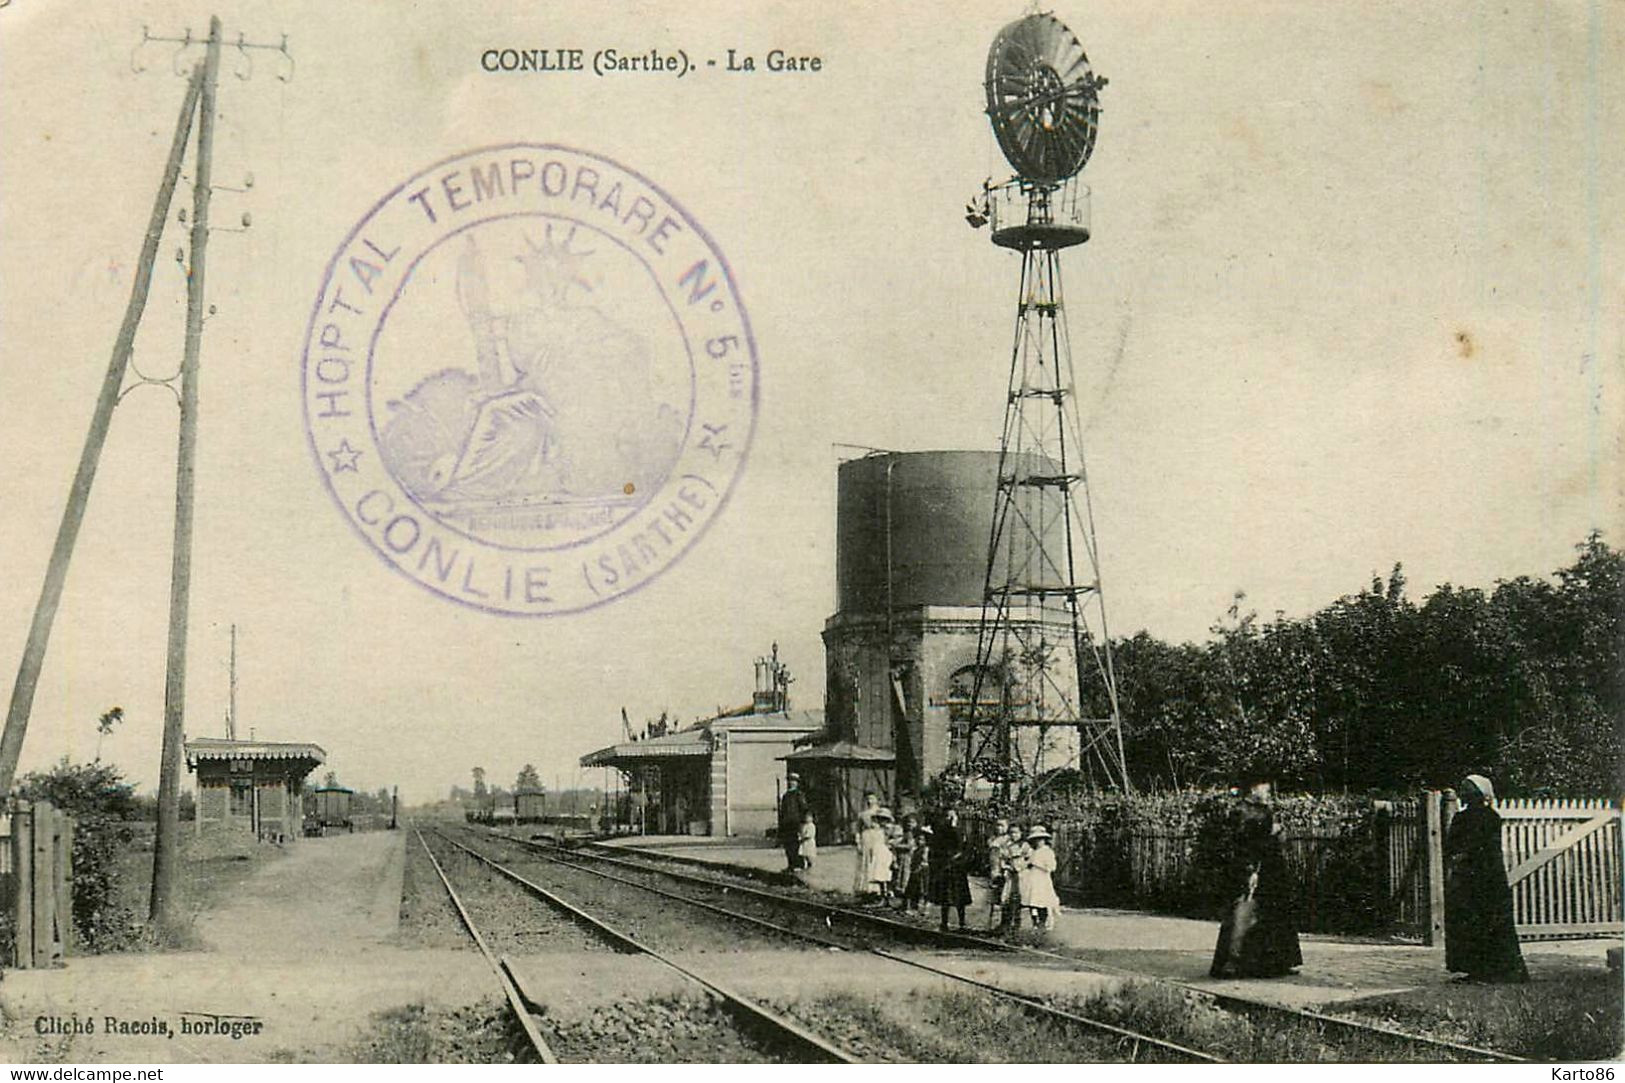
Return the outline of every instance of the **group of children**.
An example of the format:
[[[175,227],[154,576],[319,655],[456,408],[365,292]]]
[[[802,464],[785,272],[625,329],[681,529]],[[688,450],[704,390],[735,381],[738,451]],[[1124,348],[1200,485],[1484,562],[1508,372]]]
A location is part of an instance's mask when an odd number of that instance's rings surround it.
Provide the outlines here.
[[[1024,831],[1021,825],[1000,818],[988,845],[990,885],[1000,911],[999,928],[1007,930],[1021,926],[1021,911],[1029,911],[1035,928],[1050,928],[1060,909],[1060,902],[1053,885],[1053,874],[1057,867],[1057,858],[1052,846],[1052,836],[1044,825],[1035,825]]]
[[[860,896],[910,910],[918,909],[924,899],[929,881],[931,825],[923,823],[913,814],[905,815],[899,824],[890,809],[876,803],[860,812],[858,819],[858,865],[855,889]]]
[[[858,863],[855,890],[859,895],[907,910],[918,910],[926,901],[944,906],[943,925],[950,907],[957,907],[964,925],[964,903],[969,901],[968,888],[956,892],[946,881],[962,882],[966,855],[948,856],[934,845],[935,828],[912,813],[898,821],[889,809],[871,801],[858,816]],[[1049,830],[1041,824],[1026,828],[1001,819],[987,846],[992,904],[999,909],[998,929],[1019,928],[1023,911],[1029,912],[1035,928],[1051,928],[1061,906],[1052,879],[1058,864]],[[956,870],[940,869],[933,878],[932,849],[938,849],[938,860],[951,859]]]

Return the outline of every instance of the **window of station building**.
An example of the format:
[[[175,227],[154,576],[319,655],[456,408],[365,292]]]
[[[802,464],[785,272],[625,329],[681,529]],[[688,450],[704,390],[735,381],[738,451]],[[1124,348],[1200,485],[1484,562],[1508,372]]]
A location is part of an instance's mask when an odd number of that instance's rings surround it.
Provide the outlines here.
[[[230,790],[230,814],[235,817],[239,816],[244,817],[252,815],[252,785],[248,781],[242,780],[233,781]]]

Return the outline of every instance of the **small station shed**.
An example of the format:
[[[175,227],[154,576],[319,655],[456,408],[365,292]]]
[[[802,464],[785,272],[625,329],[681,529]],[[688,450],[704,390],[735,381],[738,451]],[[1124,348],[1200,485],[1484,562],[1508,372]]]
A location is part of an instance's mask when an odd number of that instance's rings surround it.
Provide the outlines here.
[[[354,831],[352,812],[354,791],[348,788],[334,785],[316,788],[312,793],[313,798],[310,816],[305,829],[312,834],[324,834],[331,830]]]
[[[196,829],[199,835],[214,833],[243,835],[250,838],[290,840],[301,836],[304,779],[325,761],[325,751],[317,744],[298,742],[241,741],[200,737],[184,744],[187,768],[197,774]]]

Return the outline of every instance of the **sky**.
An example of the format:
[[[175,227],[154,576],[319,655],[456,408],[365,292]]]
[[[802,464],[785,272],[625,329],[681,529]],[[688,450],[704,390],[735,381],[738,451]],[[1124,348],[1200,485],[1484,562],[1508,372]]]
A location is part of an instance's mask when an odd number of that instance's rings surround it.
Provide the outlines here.
[[[342,782],[432,799],[482,766],[500,783],[533,762],[549,786],[574,782],[579,755],[618,739],[623,705],[635,722],[666,709],[684,720],[749,701],[753,659],[779,643],[798,707],[823,705],[822,625],[834,608],[835,467],[856,445],[901,450],[997,447],[1019,265],[961,217],[984,178],[1009,175],[981,113],[986,47],[1020,5],[670,4],[410,4],[220,2],[227,41],[289,41],[293,79],[273,53],[226,50],[220,86],[214,184],[217,228],[209,252],[187,711],[190,736],[222,735],[230,625],[239,626],[238,732],[322,744]],[[1111,631],[1199,641],[1239,589],[1261,614],[1311,612],[1402,562],[1413,593],[1555,571],[1593,528],[1620,544],[1622,398],[1620,161],[1622,18],[1599,3],[1063,3],[1055,8],[1110,82],[1091,162],[1093,239],[1066,254],[1067,303]],[[563,143],[609,157],[658,182],[726,253],[757,344],[760,400],[755,441],[730,501],[691,550],[645,589],[592,611],[548,618],[500,617],[451,604],[377,561],[330,497],[304,437],[299,352],[325,267],[350,230],[384,194],[431,163],[476,147],[514,141]],[[204,31],[202,7],[18,0],[0,11],[0,438],[1,680],[8,689],[114,335],[184,88],[171,69],[200,55],[141,39]],[[100,750],[145,789],[155,784],[162,717],[176,407],[167,389],[141,386],[116,411],[37,696],[21,768],[96,755],[95,719],[116,704],[128,719]],[[483,73],[481,51],[506,47],[686,51],[691,74]],[[134,363],[154,378],[177,368],[184,308],[183,227],[171,217]],[[765,71],[772,48],[822,58],[818,72]],[[724,71],[728,49],[757,60],[749,75]]]

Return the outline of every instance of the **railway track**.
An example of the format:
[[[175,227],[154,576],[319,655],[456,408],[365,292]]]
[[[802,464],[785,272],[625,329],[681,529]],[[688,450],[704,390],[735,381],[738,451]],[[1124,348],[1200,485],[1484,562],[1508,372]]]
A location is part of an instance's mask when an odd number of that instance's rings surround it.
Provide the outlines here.
[[[558,1059],[538,1028],[537,1022],[525,1002],[504,961],[493,952],[443,868],[420,831],[414,826],[413,831],[446,891],[463,925],[497,978],[507,1004],[520,1028],[533,1055],[542,1063],[557,1064]]]
[[[920,960],[902,956],[872,943],[861,934],[830,919],[837,915],[859,924],[868,923],[885,928],[890,933],[931,933],[909,923],[817,903],[816,912],[825,919],[821,932],[793,926],[712,901],[669,890],[631,877],[602,871],[563,856],[544,852],[545,845],[501,835],[495,838],[520,847],[542,862],[562,866],[705,911],[722,919],[832,950],[861,952],[944,979],[1004,1001],[1051,1024],[1068,1028],[1081,1028],[1109,1041],[1131,1062],[1150,1052],[1162,1060],[1190,1063],[1218,1063],[1221,1059],[1208,1053],[1048,1004],[1044,1000]],[[706,878],[677,874],[679,880],[718,889],[724,894],[742,892],[757,901],[784,902],[788,897],[757,889],[717,883]],[[666,874],[661,870],[596,853],[590,859],[623,865],[636,872]],[[976,937],[949,934],[945,940],[954,947],[970,945],[985,951],[989,944]],[[938,933],[927,939],[943,942]]]
[[[913,942],[1027,954],[1082,971],[1112,975],[1171,987],[1204,999],[1229,1012],[1254,1018],[1284,1021],[1310,1028],[1330,1043],[1361,1040],[1408,1050],[1431,1061],[1524,1063],[1524,1059],[1499,1051],[1450,1041],[1231,993],[1224,993],[1164,977],[1090,961],[1028,945],[1012,945],[984,937],[933,930],[888,916],[807,898],[625,856],[620,849],[590,843],[569,845],[501,836],[540,855],[552,849],[552,860],[585,859],[734,895],[742,895],[771,906],[817,914],[832,928],[866,928]],[[855,946],[910,965],[925,966],[863,942]]]
[[[789,1018],[728,987],[713,977],[675,960],[547,888],[438,830],[433,833],[445,843],[603,940],[621,950],[645,955],[703,989],[714,998],[758,1047],[772,1059],[801,1063],[856,1063],[857,1057]],[[493,955],[423,833],[414,829],[466,927],[497,975],[509,1006],[537,1057],[545,1063],[558,1063],[558,1058],[540,1032],[538,1021],[517,986],[507,960]]]

